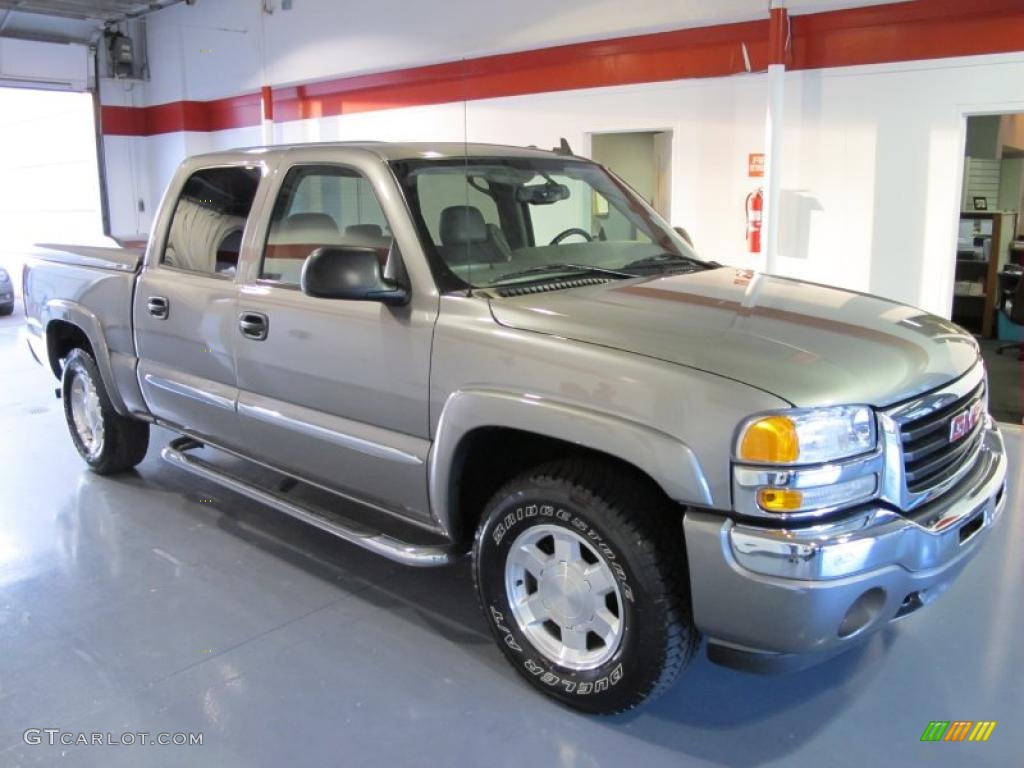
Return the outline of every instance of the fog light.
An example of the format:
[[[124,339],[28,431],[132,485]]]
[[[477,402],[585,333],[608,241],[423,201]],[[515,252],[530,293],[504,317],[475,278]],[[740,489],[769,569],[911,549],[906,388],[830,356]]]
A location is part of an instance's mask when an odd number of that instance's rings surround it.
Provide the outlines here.
[[[763,488],[757,492],[757,500],[760,507],[766,511],[779,512],[795,511],[800,509],[803,502],[803,495],[801,491],[785,489]]]
[[[872,497],[877,490],[877,476],[873,474],[830,485],[799,489],[763,487],[757,491],[757,503],[765,511],[779,513],[805,511],[832,507],[847,506]]]
[[[838,637],[847,638],[859,632],[869,625],[879,614],[885,604],[886,596],[885,590],[879,587],[874,587],[861,594],[850,607],[838,628]]]

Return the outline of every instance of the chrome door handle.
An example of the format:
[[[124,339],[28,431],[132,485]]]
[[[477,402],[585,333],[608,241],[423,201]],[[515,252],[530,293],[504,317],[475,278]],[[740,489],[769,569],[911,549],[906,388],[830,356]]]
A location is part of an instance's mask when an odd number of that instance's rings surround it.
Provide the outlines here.
[[[266,340],[269,329],[269,319],[265,314],[257,312],[242,312],[239,317],[239,325],[242,335],[247,338],[254,340]]]
[[[147,299],[147,309],[149,314],[159,319],[167,319],[169,312],[169,302],[166,297],[158,296],[152,296]]]

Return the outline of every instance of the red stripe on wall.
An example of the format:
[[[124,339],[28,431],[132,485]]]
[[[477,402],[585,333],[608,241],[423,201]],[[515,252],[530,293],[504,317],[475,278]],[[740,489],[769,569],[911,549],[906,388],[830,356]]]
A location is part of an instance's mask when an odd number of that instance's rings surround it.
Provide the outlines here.
[[[592,42],[486,57],[370,75],[338,79],[274,91],[274,111],[276,120],[290,120],[346,114],[397,107],[444,103],[594,87],[734,74],[745,70],[743,47],[745,43],[754,69],[767,65],[767,22],[758,21]]]
[[[1016,0],[916,0],[911,2],[789,17],[792,21],[793,55],[791,67],[795,69],[812,69],[1011,52],[1024,50],[1024,1]]]
[[[104,135],[147,136],[180,131],[214,131],[260,124],[261,111],[260,94],[247,94],[240,96],[208,101],[181,101],[147,107],[131,107],[103,106],[101,110],[102,127]]]
[[[1024,0],[914,0],[907,2],[788,17],[788,50],[782,31],[787,18],[782,12],[768,20],[722,25],[589,42],[271,89],[272,115],[277,122],[395,108],[578,89],[735,74],[745,71],[744,46],[753,71],[764,70],[770,61],[784,60],[791,69],[808,69],[985,54],[1024,50]],[[144,136],[177,131],[211,131],[259,125],[262,112],[260,92],[210,101],[184,101],[142,108],[103,106],[101,115],[104,134]]]

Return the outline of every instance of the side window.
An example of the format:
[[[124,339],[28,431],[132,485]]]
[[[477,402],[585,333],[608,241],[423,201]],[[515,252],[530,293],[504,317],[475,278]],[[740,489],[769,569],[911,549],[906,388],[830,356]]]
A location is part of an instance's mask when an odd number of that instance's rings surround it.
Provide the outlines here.
[[[186,182],[174,210],[165,247],[160,260],[160,264],[196,272],[233,276],[237,267],[242,237],[260,179],[260,169],[256,167],[221,167],[201,170],[191,175]]]
[[[369,181],[356,170],[338,166],[303,166],[292,168],[286,176],[274,205],[259,278],[297,286],[303,263],[311,251],[324,246],[359,246],[375,248],[383,266],[392,242],[392,235],[381,207]]]

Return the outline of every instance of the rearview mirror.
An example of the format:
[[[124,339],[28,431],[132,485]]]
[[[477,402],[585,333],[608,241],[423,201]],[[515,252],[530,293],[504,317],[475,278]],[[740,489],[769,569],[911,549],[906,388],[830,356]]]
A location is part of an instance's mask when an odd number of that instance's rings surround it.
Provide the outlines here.
[[[570,195],[570,190],[566,185],[550,182],[540,184],[519,186],[516,190],[516,198],[517,202],[539,205],[549,204],[568,199]]]
[[[409,299],[409,291],[396,281],[384,277],[376,250],[371,247],[322,247],[312,251],[303,264],[300,279],[300,286],[303,293],[313,297],[365,301],[375,301],[390,305],[405,305]]]

